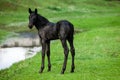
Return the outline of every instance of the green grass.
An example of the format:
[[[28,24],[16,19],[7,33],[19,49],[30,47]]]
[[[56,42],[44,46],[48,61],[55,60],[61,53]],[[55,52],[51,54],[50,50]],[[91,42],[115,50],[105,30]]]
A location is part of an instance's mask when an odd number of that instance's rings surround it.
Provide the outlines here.
[[[9,37],[10,37],[15,34],[13,32],[9,32],[4,30],[0,30],[0,43],[1,43],[6,39]]]
[[[8,69],[4,70],[3,69],[0,73],[1,77],[1,80],[3,79],[15,80],[15,79],[19,80],[23,79],[28,80],[26,79],[35,80],[39,79],[42,80],[65,80],[71,80],[75,79],[84,80],[94,80],[98,79],[103,80],[116,80],[120,79],[120,56],[120,52],[119,54],[120,48],[119,50],[120,44],[120,38],[119,36],[120,32],[119,28],[108,27],[106,28],[99,28],[91,30],[86,32],[80,33],[75,35],[75,40],[74,42],[76,51],[75,62],[76,66],[75,73],[70,73],[71,57],[70,55],[69,55],[67,67],[65,74],[63,75],[60,74],[61,69],[63,62],[63,52],[62,47],[59,40],[54,42],[51,46],[51,56],[52,66],[52,70],[51,72],[47,72],[47,58],[46,61],[46,67],[43,73],[41,74],[38,73],[40,65],[41,58],[40,54],[38,54],[32,58],[13,65],[13,66]]]
[[[52,70],[51,72],[47,72],[47,60],[46,58],[45,67],[46,65],[44,72],[41,74],[38,73],[40,67],[41,61],[41,52],[40,52],[35,56],[32,58],[20,62],[15,64],[8,69],[2,70],[0,72],[0,80],[39,80],[37,79],[44,80],[119,80],[120,78],[120,25],[120,7],[120,2],[118,1],[96,0],[97,1],[89,0],[51,0],[46,0],[46,2],[45,2],[41,0],[33,0],[33,3],[28,0],[21,1],[15,0],[0,0],[1,4],[0,15],[0,40],[1,40],[5,39],[7,35],[11,34],[11,32],[15,32],[30,31],[27,26],[28,20],[28,14],[27,9],[31,6],[33,10],[36,6],[39,10],[37,11],[49,19],[51,21],[55,22],[61,19],[66,19],[73,23],[76,29],[83,31],[74,35],[74,41],[76,53],[75,60],[75,73],[70,73],[71,61],[71,57],[69,53],[69,55],[67,67],[66,71],[64,75],[61,75],[60,73],[62,66],[64,57],[63,50],[62,46],[59,40],[55,41],[51,44],[51,56]],[[4,6],[7,3],[11,4],[9,8]],[[23,5],[28,4],[25,6]],[[27,3],[30,2],[29,4]]]

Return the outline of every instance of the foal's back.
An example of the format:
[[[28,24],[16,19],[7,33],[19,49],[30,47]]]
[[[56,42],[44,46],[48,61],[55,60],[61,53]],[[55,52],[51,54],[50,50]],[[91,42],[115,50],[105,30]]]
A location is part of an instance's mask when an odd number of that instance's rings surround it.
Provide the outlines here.
[[[40,33],[41,38],[46,38],[46,40],[53,40],[61,38],[65,38],[72,37],[74,32],[74,28],[72,24],[66,20],[62,20],[60,21],[59,21],[56,23],[49,22],[39,33]]]

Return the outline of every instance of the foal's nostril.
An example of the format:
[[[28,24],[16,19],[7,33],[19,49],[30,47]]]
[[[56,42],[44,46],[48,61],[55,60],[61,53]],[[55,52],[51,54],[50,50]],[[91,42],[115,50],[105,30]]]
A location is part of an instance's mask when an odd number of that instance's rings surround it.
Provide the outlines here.
[[[28,26],[31,30],[33,26],[33,25],[29,24]]]

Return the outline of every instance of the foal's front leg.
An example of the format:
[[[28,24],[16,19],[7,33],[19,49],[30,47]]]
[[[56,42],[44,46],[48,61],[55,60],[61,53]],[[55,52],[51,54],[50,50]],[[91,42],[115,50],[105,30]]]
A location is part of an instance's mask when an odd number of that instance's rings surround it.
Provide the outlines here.
[[[46,48],[46,52],[48,60],[48,71],[51,71],[51,67],[50,56],[50,41],[47,41]]]
[[[42,57],[41,68],[39,72],[42,73],[44,69],[44,65],[45,61],[44,62],[45,58],[45,54],[46,46],[46,42],[43,40],[41,41],[42,45]]]

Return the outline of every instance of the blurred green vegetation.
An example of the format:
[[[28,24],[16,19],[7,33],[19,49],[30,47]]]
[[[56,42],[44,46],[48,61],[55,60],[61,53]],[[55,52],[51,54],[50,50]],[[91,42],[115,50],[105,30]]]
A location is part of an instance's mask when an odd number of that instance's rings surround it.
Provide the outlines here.
[[[38,73],[41,62],[41,58],[40,54],[38,54],[34,57],[21,62],[15,64],[11,67],[9,69],[1,70],[0,73],[0,80],[39,80],[37,79],[44,80],[119,80],[120,78],[120,24],[120,1],[118,0],[64,0],[45,0],[47,1],[39,0],[1,0],[0,3],[0,39],[1,41],[5,39],[9,36],[7,35],[11,35],[15,32],[32,31],[38,32],[35,29],[31,30],[27,27],[28,23],[28,8],[32,8],[33,10],[37,8],[39,13],[49,19],[50,21],[55,22],[62,19],[66,19],[73,23],[76,29],[77,29],[84,32],[76,33],[74,37],[74,41],[76,52],[75,62],[76,66],[75,73],[71,74],[72,73],[69,73],[71,65],[71,58],[69,54],[67,69],[64,75],[61,75],[60,72],[63,62],[64,57],[63,52],[63,50],[60,41],[55,41],[55,42],[51,44],[51,52],[52,70],[53,71],[49,72],[46,71],[47,67],[47,58],[46,61],[46,67],[43,74]]]

